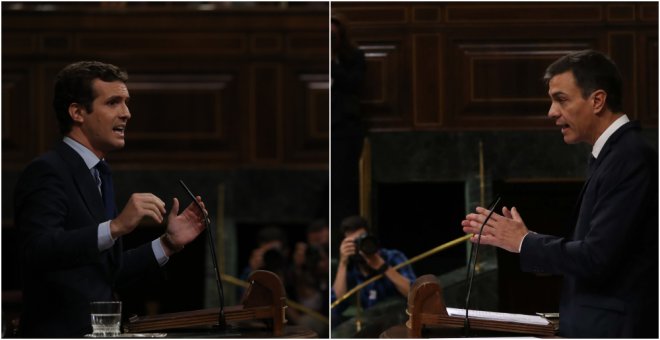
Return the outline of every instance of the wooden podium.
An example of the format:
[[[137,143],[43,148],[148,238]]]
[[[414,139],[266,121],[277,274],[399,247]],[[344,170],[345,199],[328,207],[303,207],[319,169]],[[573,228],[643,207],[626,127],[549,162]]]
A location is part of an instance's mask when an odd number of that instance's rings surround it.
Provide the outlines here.
[[[278,276],[268,271],[259,270],[252,273],[248,279],[250,285],[246,290],[243,296],[241,305],[225,307],[224,314],[227,323],[255,320],[265,320],[272,328],[273,336],[282,336],[284,332],[286,300],[286,294],[282,283]],[[219,308],[206,309],[191,311],[130,318],[128,324],[124,327],[126,333],[137,333],[206,326],[219,326]]]
[[[406,324],[408,338],[418,338],[422,337],[422,329],[426,326],[444,326],[452,328],[461,328],[464,324],[464,317],[454,316],[448,315],[446,307],[443,301],[442,289],[438,280],[434,275],[425,275],[418,278],[413,285],[408,296],[407,311],[409,318]],[[516,333],[549,337],[554,336],[557,330],[553,324],[542,325],[483,319],[469,318],[470,328],[480,330],[498,331],[512,333]]]

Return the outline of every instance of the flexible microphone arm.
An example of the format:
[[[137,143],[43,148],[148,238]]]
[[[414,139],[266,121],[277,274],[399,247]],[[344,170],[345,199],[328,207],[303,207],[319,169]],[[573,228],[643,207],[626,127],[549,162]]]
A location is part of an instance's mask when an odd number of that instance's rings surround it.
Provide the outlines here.
[[[473,251],[471,251],[468,263],[467,269],[467,275],[466,280],[468,282],[465,305],[465,311],[464,328],[465,336],[468,337],[469,335],[470,327],[468,313],[470,297],[471,290],[478,257],[479,247],[482,233],[485,226],[488,221],[491,217],[501,198],[502,197],[498,196],[495,201],[491,203],[488,209],[490,212],[482,224],[480,230],[475,248],[477,248]],[[472,270],[470,270],[470,264],[472,261],[473,253],[474,255],[474,263],[472,266]]]
[[[216,253],[215,244],[212,232],[210,227],[211,225],[210,219],[200,204],[197,200],[195,196],[189,189],[182,180],[178,180],[181,185],[190,196],[195,204],[201,211],[204,216],[204,222],[206,226],[208,233],[209,247],[211,252],[211,256],[214,270],[216,278],[216,285],[218,293],[220,306],[219,315],[219,328],[222,330],[226,329],[226,321],[224,311],[224,292],[220,275],[218,268]]]

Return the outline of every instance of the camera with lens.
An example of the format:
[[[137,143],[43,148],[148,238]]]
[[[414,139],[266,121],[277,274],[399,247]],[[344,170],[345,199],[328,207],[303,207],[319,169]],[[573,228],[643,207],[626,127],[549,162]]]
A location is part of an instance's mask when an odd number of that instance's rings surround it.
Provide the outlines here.
[[[380,249],[380,245],[378,240],[375,236],[367,234],[362,234],[361,236],[357,237],[354,241],[356,248],[358,252],[360,251],[366,255],[372,255],[376,253]]]

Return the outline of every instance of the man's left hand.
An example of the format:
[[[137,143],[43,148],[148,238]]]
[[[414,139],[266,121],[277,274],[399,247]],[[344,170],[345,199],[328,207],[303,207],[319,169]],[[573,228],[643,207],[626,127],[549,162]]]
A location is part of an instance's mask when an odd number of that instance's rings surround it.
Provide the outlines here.
[[[179,202],[177,198],[173,198],[173,204],[168,217],[168,223],[164,242],[164,246],[168,249],[170,254],[165,254],[168,256],[182,249],[187,244],[193,241],[206,227],[205,219],[207,215],[204,203],[200,196],[195,197],[205,211],[203,213],[194,202],[191,202],[181,214],[178,214],[179,210]]]

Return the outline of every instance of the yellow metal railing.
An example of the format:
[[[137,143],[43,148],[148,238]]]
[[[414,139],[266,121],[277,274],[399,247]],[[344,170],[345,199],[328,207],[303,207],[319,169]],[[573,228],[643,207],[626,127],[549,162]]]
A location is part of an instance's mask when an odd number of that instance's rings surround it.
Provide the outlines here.
[[[459,244],[468,240],[472,237],[472,234],[469,234],[453,240],[427,251],[412,258],[391,268],[397,270],[403,267],[414,263],[436,253]],[[339,304],[359,291],[369,284],[383,277],[384,274],[379,274],[371,278],[356,286],[340,297],[336,301],[331,304],[331,308],[335,308]]]

